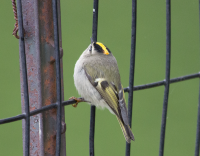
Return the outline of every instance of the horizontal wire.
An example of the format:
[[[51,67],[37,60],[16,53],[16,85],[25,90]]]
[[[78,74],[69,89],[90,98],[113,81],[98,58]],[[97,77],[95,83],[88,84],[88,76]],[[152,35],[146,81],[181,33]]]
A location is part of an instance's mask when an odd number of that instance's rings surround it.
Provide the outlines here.
[[[62,104],[64,106],[70,105],[76,103],[76,100],[72,100],[74,99],[71,100],[63,101]],[[79,97],[78,99],[80,99]]]
[[[136,86],[134,87],[134,91],[145,89],[151,88],[163,85],[165,84],[165,80],[161,81],[160,81],[148,84]],[[188,75],[176,78],[170,79],[170,83],[173,83],[182,81],[191,79],[200,77],[200,71],[199,73]],[[30,112],[30,116],[36,115],[37,114],[57,107],[57,103],[53,103],[53,104],[48,105],[38,109],[34,110]],[[25,114],[21,114],[19,115],[3,119],[0,120],[0,124],[3,124],[16,121],[24,119],[26,116]],[[65,106],[70,105],[76,103],[76,100],[67,100],[62,102],[62,106]],[[129,87],[125,88],[124,87],[124,92],[129,92]]]
[[[44,111],[46,111],[50,109],[58,107],[57,106],[57,104],[55,103],[45,106],[42,107],[42,108],[34,110],[30,112],[30,116],[32,116],[40,113]]]
[[[134,91],[145,89],[151,88],[163,85],[165,85],[165,80],[161,81],[156,82],[143,85],[134,86]],[[176,78],[170,79],[170,83],[173,83],[182,81],[191,79],[200,77],[200,71],[199,73],[188,75]],[[125,88],[124,87],[124,92],[129,92],[129,87]]]
[[[0,124],[3,124],[16,121],[20,120],[25,119],[26,115],[25,114],[21,114],[13,117],[2,119],[0,120]]]
[[[57,103],[53,103],[53,104],[48,105],[38,109],[34,110],[30,112],[30,116],[32,116],[43,112],[49,110],[53,108],[56,108],[57,107]],[[21,114],[19,115],[3,119],[0,120],[0,124],[3,124],[16,121],[20,120],[25,119],[26,115],[25,114]],[[64,106],[70,105],[76,103],[76,100],[69,100],[67,101],[63,101],[62,104]]]
[[[34,110],[30,112],[30,116],[31,116],[35,115],[44,111],[51,110],[49,109],[56,108],[57,107],[57,103],[54,103],[43,107],[39,109]],[[66,106],[69,105],[76,103],[76,100],[67,100],[69,101],[64,101],[62,102],[62,106]]]

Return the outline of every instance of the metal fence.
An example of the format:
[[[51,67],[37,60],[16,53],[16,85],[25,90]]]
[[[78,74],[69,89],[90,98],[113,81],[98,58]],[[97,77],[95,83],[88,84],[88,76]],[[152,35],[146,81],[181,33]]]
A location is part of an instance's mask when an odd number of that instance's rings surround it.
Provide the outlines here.
[[[25,131],[24,135],[25,139],[24,144],[24,156],[30,156],[30,117],[37,114],[56,108],[57,112],[56,125],[56,156],[60,156],[61,147],[61,143],[62,117],[62,106],[70,105],[76,102],[75,100],[62,101],[61,75],[60,58],[59,26],[59,15],[58,11],[59,5],[56,0],[52,0],[53,19],[54,37],[54,50],[56,58],[56,93],[57,97],[56,103],[51,104],[32,111],[29,110],[29,94],[28,87],[27,68],[25,48],[23,27],[23,23],[22,4],[21,0],[17,0],[18,13],[19,35],[19,41],[21,60],[23,86],[25,109],[24,113],[16,116],[0,120],[0,124],[8,123],[24,119],[25,123]],[[165,80],[143,85],[134,86],[134,79],[135,57],[136,33],[136,10],[137,6],[136,4],[136,0],[132,0],[132,26],[131,43],[130,64],[129,87],[125,88],[124,91],[129,93],[128,102],[128,109],[129,123],[131,128],[132,117],[133,91],[141,90],[158,86],[165,85],[164,95],[162,117],[160,140],[159,156],[163,156],[164,152],[165,131],[166,127],[166,121],[168,101],[169,89],[170,83],[174,83],[186,80],[200,77],[200,73],[193,74],[175,78],[170,80],[170,62],[171,40],[171,21],[170,4],[170,0],[166,0],[166,73]],[[91,106],[90,125],[89,148],[89,155],[94,156],[94,143],[95,121],[95,106]],[[92,35],[93,41],[97,41],[98,10],[98,0],[94,0],[93,9],[93,24]],[[196,135],[195,156],[199,156],[200,122],[200,98],[199,96],[198,114]],[[126,143],[126,156],[130,156],[130,144]]]

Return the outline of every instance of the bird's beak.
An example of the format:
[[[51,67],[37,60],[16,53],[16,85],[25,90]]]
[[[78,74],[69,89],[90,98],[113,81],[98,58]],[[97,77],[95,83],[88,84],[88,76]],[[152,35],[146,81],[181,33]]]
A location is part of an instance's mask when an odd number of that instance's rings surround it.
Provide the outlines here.
[[[91,41],[91,44],[94,42],[92,38],[93,37],[90,37]]]
[[[92,51],[92,47],[93,41],[92,37],[90,37],[91,41],[90,47],[89,51]]]
[[[90,44],[90,49],[89,47],[90,54],[92,50],[92,44]]]

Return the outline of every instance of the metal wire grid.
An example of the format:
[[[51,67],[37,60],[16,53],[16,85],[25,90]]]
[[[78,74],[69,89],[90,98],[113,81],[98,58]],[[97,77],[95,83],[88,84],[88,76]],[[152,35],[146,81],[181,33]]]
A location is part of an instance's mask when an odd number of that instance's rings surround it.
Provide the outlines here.
[[[60,63],[59,40],[58,21],[57,0],[52,0],[53,13],[54,35],[55,42],[56,64],[56,68],[57,102],[33,111],[29,112],[29,100],[28,85],[26,64],[25,47],[24,39],[23,28],[22,7],[21,0],[17,0],[18,10],[18,14],[19,30],[20,42],[19,42],[22,65],[22,74],[24,82],[23,87],[24,91],[25,113],[13,117],[2,119],[0,120],[0,124],[3,124],[20,120],[25,119],[25,156],[29,156],[30,132],[30,117],[39,113],[49,110],[53,108],[57,108],[57,123],[56,146],[56,156],[60,156],[61,138],[61,107],[75,103],[75,100],[61,101],[61,80]],[[132,118],[132,111],[133,95],[133,91],[134,91],[165,85],[162,116],[160,140],[159,156],[163,156],[164,152],[164,145],[166,124],[166,120],[168,100],[169,88],[169,84],[182,81],[200,77],[200,73],[193,74],[180,77],[172,79],[170,79],[170,62],[171,40],[171,21],[170,4],[170,0],[166,0],[166,73],[165,80],[143,85],[134,86],[134,78],[135,56],[136,34],[136,0],[132,0],[132,22],[131,45],[130,70],[129,81],[129,87],[125,88],[124,91],[129,93],[128,102],[128,109],[129,123],[131,128]],[[95,107],[91,105],[90,126],[90,130],[89,145],[90,156],[94,156],[94,143],[95,121]],[[97,34],[98,12],[98,0],[94,0],[93,11],[93,22],[92,37],[94,41],[97,41]],[[195,152],[195,156],[199,156],[200,132],[200,85],[199,87],[199,100],[198,111],[197,126],[196,137]],[[126,144],[126,156],[130,156],[130,144]],[[200,9],[200,0],[199,1],[199,11]]]
[[[96,108],[95,106],[91,106],[90,119],[90,127],[89,142],[89,151],[90,156],[94,156],[94,141],[95,125],[95,116]],[[92,34],[92,38],[95,43],[97,40],[97,34],[98,18],[98,0],[94,0],[93,7],[93,21]]]

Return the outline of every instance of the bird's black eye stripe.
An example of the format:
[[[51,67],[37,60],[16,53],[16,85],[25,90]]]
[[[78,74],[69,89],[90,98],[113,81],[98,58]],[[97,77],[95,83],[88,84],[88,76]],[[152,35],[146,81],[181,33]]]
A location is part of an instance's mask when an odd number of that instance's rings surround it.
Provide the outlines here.
[[[97,52],[103,53],[103,50],[101,46],[95,43],[94,42],[94,47]]]
[[[107,49],[109,53],[111,53],[110,49],[106,46],[106,50]]]

